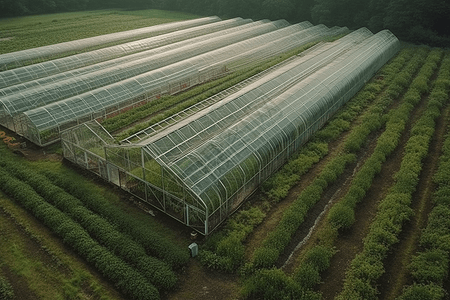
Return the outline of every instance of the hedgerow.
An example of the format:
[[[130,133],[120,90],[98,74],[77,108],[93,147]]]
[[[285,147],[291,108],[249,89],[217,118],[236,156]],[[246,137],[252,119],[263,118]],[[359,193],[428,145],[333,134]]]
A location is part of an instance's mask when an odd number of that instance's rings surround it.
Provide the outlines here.
[[[399,108],[394,110],[389,113],[389,119],[387,120],[385,130],[377,140],[377,144],[372,154],[354,177],[349,190],[342,200],[331,208],[327,218],[330,223],[338,229],[351,227],[355,219],[354,212],[356,204],[362,200],[366,192],[370,187],[374,178],[381,170],[382,163],[386,160],[387,156],[391,154],[397,146],[400,138],[401,132],[403,131],[410,112],[414,106],[420,99],[420,94],[415,87],[415,79],[414,79]],[[404,83],[411,82],[413,71],[418,68],[423,60],[425,52],[422,51],[421,56],[417,56],[413,63],[414,68],[407,68],[410,73],[410,80]],[[426,63],[418,74],[422,78],[426,75],[428,79],[432,75]],[[435,54],[431,53],[428,57],[429,63],[437,67]],[[374,119],[366,120],[358,127],[370,127]],[[347,143],[354,144],[351,137],[346,142],[347,149],[350,148]],[[419,96],[414,98],[408,95],[419,94]],[[382,117],[380,113],[377,118],[379,121]],[[376,118],[375,113],[370,116]]]
[[[262,270],[257,270],[253,276],[246,280],[243,290],[241,292],[243,297],[247,299],[264,299],[268,300],[273,299],[273,300],[286,299],[311,300],[317,300],[322,299],[320,294],[310,291],[302,291],[299,286],[292,278],[288,276],[280,269],[260,269]]]
[[[325,188],[334,182],[340,174],[342,174],[345,168],[349,163],[354,162],[356,158],[354,154],[344,154],[338,156],[330,162],[312,184],[307,187],[284,213],[282,218],[277,226],[268,236],[264,241],[262,247],[256,249],[252,259],[253,267],[260,268],[268,268],[273,266],[281,253],[289,243],[293,234],[297,231],[298,227],[302,224],[305,217],[310,208],[320,199]]]

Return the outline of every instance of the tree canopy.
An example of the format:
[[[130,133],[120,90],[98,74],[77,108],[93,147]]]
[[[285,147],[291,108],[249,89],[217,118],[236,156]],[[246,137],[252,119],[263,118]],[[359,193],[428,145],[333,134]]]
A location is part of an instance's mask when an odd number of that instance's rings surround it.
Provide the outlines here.
[[[200,15],[217,15],[224,18],[231,17],[251,18],[255,20],[262,19],[285,19],[293,23],[307,20],[317,24],[324,24],[328,26],[346,26],[352,29],[367,27],[375,33],[383,29],[389,29],[401,39],[407,41],[443,47],[450,47],[450,1],[446,0],[308,0],[167,0],[130,0],[126,1],[112,0],[0,0],[0,17],[9,17],[67,11],[77,11],[91,9],[117,8],[130,9],[146,9],[150,8],[182,11],[194,13]]]

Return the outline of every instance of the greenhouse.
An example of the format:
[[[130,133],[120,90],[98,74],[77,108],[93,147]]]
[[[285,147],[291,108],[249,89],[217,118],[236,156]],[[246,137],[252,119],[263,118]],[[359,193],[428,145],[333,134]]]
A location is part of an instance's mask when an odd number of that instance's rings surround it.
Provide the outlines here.
[[[271,22],[267,20],[254,22],[237,18],[230,20],[201,26],[211,29],[212,25],[221,23],[222,27],[216,25],[214,30],[199,36],[114,59],[36,79],[9,86],[0,90],[0,94],[6,95],[0,99],[0,116],[1,124],[22,135],[35,144],[43,146],[59,140],[61,131],[90,120],[101,120],[158,98],[165,94],[173,94],[247,66],[251,64],[255,65],[271,57],[298,48],[303,45],[347,32],[347,28],[329,28],[323,25],[313,26],[308,22],[292,25],[283,20]],[[43,62],[40,67],[45,72],[47,65]],[[12,72],[16,69],[0,73]],[[11,75],[14,79],[18,74]]]
[[[385,31],[374,34],[364,28],[349,34],[335,42],[323,43],[298,56],[248,80],[245,84],[204,101],[204,108],[200,110],[188,110],[170,119],[165,120],[116,144],[112,136],[95,120],[66,130],[61,135],[64,157],[97,174],[201,233],[207,235],[220,225],[259,185],[285,163],[289,157],[374,75],[376,71],[399,51],[400,43],[392,33]]]
[[[91,47],[104,45],[110,43],[139,38],[175,31],[213,22],[217,22],[221,19],[213,15],[213,17],[208,17],[176,22],[167,23],[153,26],[126,31],[114,33],[62,43],[35,48],[0,55],[0,70],[17,67],[31,61],[47,58],[70,52],[83,50]]]
[[[86,52],[44,62],[13,69],[0,73],[0,88],[2,88],[2,94],[9,95],[8,91],[13,92],[22,88],[21,84],[28,88],[49,82],[55,82],[62,79],[66,79],[66,75],[80,75],[106,68],[116,64],[138,59],[146,56],[148,50],[152,50],[151,55],[167,49],[162,46],[184,45],[189,44],[192,38],[200,36],[245,24],[250,23],[250,20],[244,20],[240,18],[233,19],[190,28],[148,38]],[[3,91],[7,86],[13,86],[11,89]],[[74,70],[71,73],[66,71]],[[176,43],[183,41],[185,43]]]

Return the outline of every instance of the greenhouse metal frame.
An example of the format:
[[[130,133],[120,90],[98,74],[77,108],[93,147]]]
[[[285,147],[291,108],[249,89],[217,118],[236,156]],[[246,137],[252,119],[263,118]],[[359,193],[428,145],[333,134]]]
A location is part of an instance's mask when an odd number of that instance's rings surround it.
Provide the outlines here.
[[[207,99],[204,110],[182,115],[178,118],[165,120],[117,144],[105,129],[94,120],[64,131],[61,135],[64,155],[68,159],[90,170],[201,233],[207,235],[220,225],[261,183],[283,165],[320,127],[374,75],[376,71],[399,51],[400,44],[397,38],[387,30],[374,34],[363,28],[331,43],[325,43],[285,63],[281,64],[218,100]]]

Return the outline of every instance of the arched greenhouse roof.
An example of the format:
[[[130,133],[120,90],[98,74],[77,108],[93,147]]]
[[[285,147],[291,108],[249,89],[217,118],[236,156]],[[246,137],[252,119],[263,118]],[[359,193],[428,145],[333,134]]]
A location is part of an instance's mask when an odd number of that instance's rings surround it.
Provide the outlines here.
[[[367,38],[367,30],[362,30],[349,35],[334,43],[324,46],[320,50],[299,59],[201,112],[138,143],[158,162],[174,173],[178,179],[207,204],[209,211],[213,211],[238,193],[247,183],[255,180],[259,183],[262,170],[272,162],[283,150],[288,148],[312,127],[322,125],[327,117],[358,91],[373,74],[399,50],[399,42],[395,36],[387,30]]]
[[[2,98],[1,102],[8,106],[11,114],[16,114],[28,110],[75,96],[79,94],[118,82],[171,64],[180,61],[253,37],[278,29],[277,24],[270,22],[253,22],[251,23],[234,27],[176,43],[124,57],[86,67],[82,70],[78,69],[61,73],[56,76],[46,77],[42,81],[37,80],[13,86],[14,92]],[[6,88],[0,91],[8,93],[10,89]],[[50,80],[57,76],[55,81]]]
[[[145,55],[146,51],[154,49],[156,51],[164,46],[168,46],[183,41],[187,44],[193,38],[245,24],[258,24],[248,19],[235,18],[229,20],[221,21],[193,27],[130,42],[86,52],[65,57],[5,71],[0,73],[0,94],[6,95],[12,92],[16,92],[24,87],[28,88],[56,81],[64,78],[67,71],[73,70],[74,74],[81,75],[101,67],[104,68],[119,63],[136,59],[141,56]],[[10,90],[5,88],[11,86]]]
[[[328,35],[337,33],[336,29],[330,29],[322,25],[312,27],[309,22],[288,26],[287,21],[276,21],[263,23],[255,26],[245,25],[248,29],[241,30],[208,41],[186,46],[180,50],[170,50],[174,53],[179,53],[188,58],[171,64],[172,57],[171,52],[158,54],[154,57],[170,59],[167,65],[127,78],[127,72],[132,72],[132,68],[124,68],[125,78],[120,78],[119,72],[110,72],[112,79],[119,77],[119,81],[73,96],[54,102],[25,111],[19,119],[27,126],[35,127],[39,131],[55,128],[64,128],[66,124],[85,118],[92,119],[105,114],[109,106],[120,105],[142,95],[155,95],[167,93],[171,83],[186,81],[192,86],[201,74],[209,72],[208,67],[223,61],[222,66],[227,66],[236,63],[245,64],[249,62],[255,62],[299,46]],[[88,86],[97,80],[103,80],[109,76],[106,72],[104,76],[91,76],[87,74],[75,80],[79,84],[67,85],[55,83],[56,89],[51,93],[42,87],[41,96],[37,95],[33,97],[21,97],[22,102],[32,98],[36,104],[40,98],[43,102],[61,96],[63,90],[70,91],[76,89],[82,84]],[[208,52],[196,55],[190,53],[208,45],[212,47]],[[229,41],[230,45],[215,49],[218,40]],[[92,78],[92,82],[83,84],[83,78]],[[132,63],[136,65],[136,69],[142,69],[143,65]],[[242,40],[246,33],[249,38]],[[257,31],[261,34],[252,37]],[[262,34],[261,30],[268,32]],[[237,39],[233,42],[234,36]],[[14,101],[15,104],[21,101]],[[242,56],[245,52],[247,56]],[[153,63],[150,58],[149,63]],[[61,86],[62,90],[57,89]]]
[[[67,42],[30,49],[0,55],[0,70],[5,70],[11,65],[20,65],[24,62],[49,57],[68,52],[81,50],[90,47],[102,45],[113,42],[117,42],[123,40],[131,38],[137,38],[140,36],[152,34],[160,34],[164,32],[179,30],[191,27],[218,21],[221,19],[216,16],[208,17],[184,21],[173,22],[137,29],[109,34]]]

